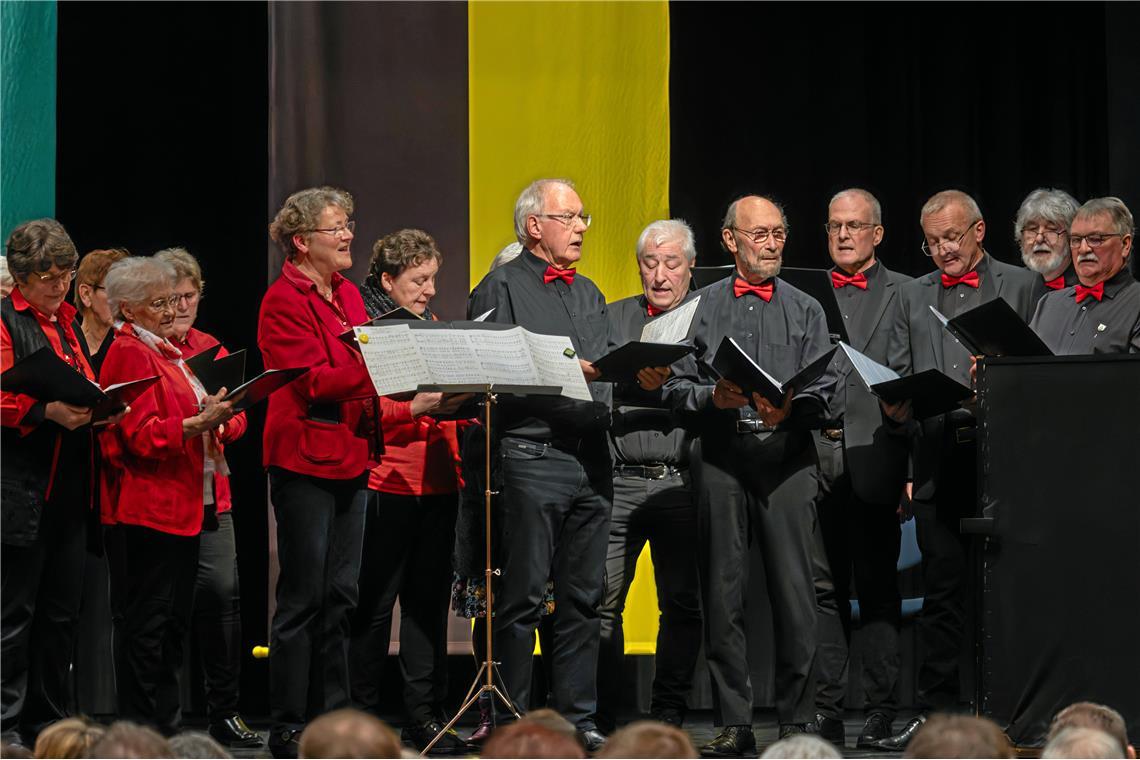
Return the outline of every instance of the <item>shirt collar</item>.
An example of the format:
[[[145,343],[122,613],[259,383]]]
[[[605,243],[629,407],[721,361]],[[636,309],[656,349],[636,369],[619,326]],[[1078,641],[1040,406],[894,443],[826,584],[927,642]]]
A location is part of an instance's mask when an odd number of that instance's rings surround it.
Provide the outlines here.
[[[10,293],[10,297],[14,308],[19,312],[30,310],[38,317],[46,321],[51,321],[51,317],[42,313],[28,302],[18,287],[14,287]],[[63,324],[71,324],[74,320],[77,314],[76,308],[65,300],[60,306],[56,313],[56,320]]]
[[[305,293],[311,290],[315,291],[317,287],[316,283],[306,275],[290,260],[286,260],[283,265],[282,270],[282,276],[292,285],[302,292]],[[333,273],[331,280],[331,287],[334,295],[343,283],[347,281],[346,278],[339,273]]]

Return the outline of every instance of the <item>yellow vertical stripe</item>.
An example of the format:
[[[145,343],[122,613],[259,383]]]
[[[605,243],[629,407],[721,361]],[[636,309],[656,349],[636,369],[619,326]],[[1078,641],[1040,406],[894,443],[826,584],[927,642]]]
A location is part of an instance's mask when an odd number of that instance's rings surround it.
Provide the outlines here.
[[[593,222],[585,240],[579,270],[594,280],[610,301],[641,292],[634,249],[639,232],[652,220],[668,217],[670,131],[669,124],[669,15],[667,2],[496,2],[473,0],[469,4],[470,257],[472,286],[482,278],[495,254],[514,239],[513,208],[517,196],[528,183],[540,177],[567,177],[574,181]],[[651,565],[647,550],[638,563],[638,574],[625,613],[626,652],[645,654],[655,651],[658,613]]]

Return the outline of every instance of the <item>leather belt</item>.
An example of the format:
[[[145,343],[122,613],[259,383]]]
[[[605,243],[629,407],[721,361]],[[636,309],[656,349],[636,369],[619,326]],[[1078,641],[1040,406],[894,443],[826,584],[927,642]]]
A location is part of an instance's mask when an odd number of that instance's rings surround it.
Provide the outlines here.
[[[662,463],[655,463],[644,465],[617,465],[614,469],[615,475],[626,477],[636,477],[645,479],[656,480],[664,479],[677,474],[679,470],[672,466]]]
[[[765,425],[760,419],[749,418],[747,419],[740,419],[736,420],[736,433],[741,434],[750,434],[766,432],[773,432],[773,428]]]
[[[844,433],[842,428],[830,428],[826,429],[822,429],[821,434],[830,441],[842,441],[844,437]]]

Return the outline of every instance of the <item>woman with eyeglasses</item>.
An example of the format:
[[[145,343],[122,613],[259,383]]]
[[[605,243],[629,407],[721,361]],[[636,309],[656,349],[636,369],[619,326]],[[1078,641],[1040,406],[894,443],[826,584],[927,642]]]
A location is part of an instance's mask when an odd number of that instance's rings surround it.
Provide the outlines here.
[[[240,598],[231,490],[227,474],[215,471],[213,481],[213,501],[205,504],[195,586],[191,627],[201,655],[210,736],[225,746],[245,748],[262,747],[262,738],[248,726],[238,711],[241,644]],[[172,266],[175,270],[173,343],[186,360],[220,344],[217,338],[194,327],[204,286],[200,264],[188,250],[178,247],[156,252],[155,258]],[[222,425],[219,434],[219,449],[241,437],[247,429],[246,415],[241,412]],[[221,346],[215,358],[219,360],[229,353]]]
[[[185,363],[181,351],[174,345],[176,272],[169,264],[153,257],[130,257],[113,264],[104,280],[117,334],[102,367],[100,381],[105,386],[155,376],[160,379],[136,399],[129,414],[100,434],[102,452],[101,507],[111,582],[110,589],[115,641],[115,668],[120,717],[155,727],[168,735],[178,731],[181,715],[178,673],[183,657],[183,643],[189,624],[205,505],[216,502],[215,475],[229,474],[220,442],[233,415],[232,402],[224,401],[225,388],[211,396]]]
[[[360,353],[339,336],[368,319],[359,289],[340,273],[352,266],[353,200],[348,192],[327,186],[298,191],[288,198],[270,225],[270,234],[285,255],[280,277],[268,288],[260,307],[258,342],[266,368],[309,367],[309,371],[269,398],[262,457],[268,472],[276,525],[279,574],[270,645],[270,751],[277,757],[295,757],[304,723],[326,712],[349,705],[348,633],[350,616],[356,604],[365,516],[367,476],[382,448],[375,391]]]
[[[80,262],[76,275],[74,302],[78,313],[76,325],[80,330],[84,339],[81,345],[94,371],[98,374],[114,337],[113,318],[108,304],[103,281],[109,268],[116,262],[130,255],[124,248],[94,250],[85,255]]]
[[[91,503],[92,411],[55,400],[37,398],[6,387],[0,393],[3,456],[0,460],[3,506],[0,528],[2,577],[2,646],[0,656],[3,737],[6,742],[22,742],[31,748],[40,729],[67,715],[70,695],[68,681],[83,584],[86,542],[86,522]],[[87,380],[96,379],[73,327],[75,310],[66,300],[79,255],[63,227],[55,219],[39,219],[19,225],[6,240],[6,258],[16,286],[0,303],[0,371],[5,371],[45,347]]]

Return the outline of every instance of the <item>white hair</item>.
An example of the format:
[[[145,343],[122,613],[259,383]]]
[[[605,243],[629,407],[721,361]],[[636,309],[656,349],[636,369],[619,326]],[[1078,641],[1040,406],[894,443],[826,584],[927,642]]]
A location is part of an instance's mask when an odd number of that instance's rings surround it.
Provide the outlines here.
[[[560,178],[537,179],[526,187],[519,196],[515,204],[514,221],[516,237],[520,245],[525,245],[528,239],[526,231],[526,221],[529,216],[543,214],[545,196],[548,188],[554,186],[563,186],[572,190],[576,189],[573,182],[568,179]]]
[[[882,225],[882,213],[880,201],[873,194],[866,190],[861,188],[847,188],[836,193],[829,202],[828,209],[839,200],[848,196],[855,196],[860,198],[869,204],[871,208],[871,223],[875,225]]]
[[[760,759],[769,758],[775,758],[779,759],[788,758],[823,759],[841,758],[842,756],[832,744],[813,734],[794,734],[771,745],[760,755]]]
[[[157,287],[173,288],[177,278],[174,267],[166,262],[153,257],[133,256],[116,261],[109,269],[103,283],[106,292],[111,312],[116,318],[121,318],[121,305],[139,303],[147,299],[150,292]]]
[[[489,271],[493,271],[499,267],[518,257],[524,249],[522,243],[518,242],[512,242],[498,252],[490,264]]]
[[[1068,229],[1078,209],[1079,203],[1065,191],[1051,188],[1037,188],[1026,197],[1019,208],[1014,223],[1014,240],[1020,242],[1023,230],[1031,221],[1040,221],[1052,223],[1066,230]]]
[[[636,254],[640,260],[649,245],[660,246],[667,242],[676,242],[680,243],[682,251],[691,265],[695,259],[696,255],[694,235],[690,226],[683,219],[665,219],[652,222],[641,232],[636,247]]]
[[[920,213],[920,223],[930,215],[940,212],[951,204],[959,204],[971,217],[971,224],[979,221],[984,218],[976,201],[967,193],[957,190],[944,190],[933,195],[923,206]]]
[[[1081,727],[1069,727],[1060,732],[1048,742],[1043,751],[1041,758],[1126,758],[1125,750],[1115,738],[1107,733],[1097,729]]]

